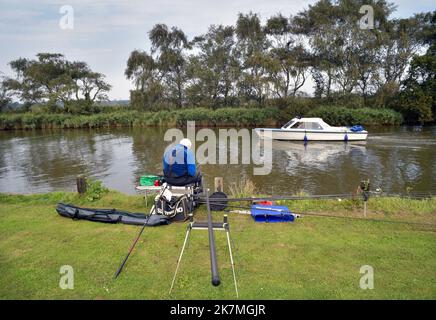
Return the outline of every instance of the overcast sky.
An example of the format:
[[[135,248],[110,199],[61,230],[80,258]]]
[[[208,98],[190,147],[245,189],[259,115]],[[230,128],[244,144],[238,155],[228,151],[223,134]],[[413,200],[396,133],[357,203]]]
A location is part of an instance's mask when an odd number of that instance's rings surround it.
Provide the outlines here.
[[[132,50],[137,49],[143,50],[149,48],[147,33],[155,23],[163,23],[180,28],[191,38],[207,31],[209,25],[214,24],[234,25],[239,12],[246,13],[252,11],[259,14],[264,19],[279,12],[287,16],[298,12],[316,1],[308,0],[158,0],[131,0],[127,1],[117,0],[69,1],[47,0],[36,1],[28,0],[0,0],[0,71],[11,76],[8,62],[19,57],[33,58],[37,52],[61,52],[70,60],[87,61],[93,70],[104,73],[108,82],[114,86],[109,95],[110,99],[128,99],[131,85],[124,75],[127,58]],[[397,5],[396,17],[408,17],[414,13],[436,10],[435,0],[398,0],[393,2]],[[70,5],[74,11],[74,29],[61,29],[59,22],[64,14],[60,13],[61,6]]]

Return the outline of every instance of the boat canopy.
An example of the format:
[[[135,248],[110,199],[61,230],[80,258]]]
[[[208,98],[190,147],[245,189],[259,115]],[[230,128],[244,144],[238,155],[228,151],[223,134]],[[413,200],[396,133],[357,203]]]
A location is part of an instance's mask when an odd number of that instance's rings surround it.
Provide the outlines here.
[[[320,118],[293,118],[292,120],[287,123],[283,126],[282,125],[282,129],[304,129],[321,130],[326,129],[331,127]]]

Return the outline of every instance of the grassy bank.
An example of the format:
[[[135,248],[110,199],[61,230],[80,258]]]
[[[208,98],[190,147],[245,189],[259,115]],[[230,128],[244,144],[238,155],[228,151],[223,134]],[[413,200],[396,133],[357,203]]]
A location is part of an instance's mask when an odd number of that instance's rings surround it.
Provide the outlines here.
[[[172,127],[186,125],[186,121],[196,121],[197,126],[228,126],[243,127],[266,126],[276,126],[284,123],[296,115],[292,107],[282,110],[271,108],[223,108],[215,110],[202,108],[188,109],[166,110],[155,112],[140,112],[132,110],[121,109],[113,112],[105,112],[89,115],[83,115],[39,113],[8,113],[0,114],[0,130],[27,129],[68,128],[88,128],[111,127],[117,126],[125,127],[163,126]],[[332,125],[350,125],[354,124],[371,125],[396,125],[402,123],[402,118],[400,114],[388,109],[372,109],[368,108],[352,109],[337,107],[321,107],[311,111],[306,115],[321,117]]]
[[[109,192],[93,203],[72,193],[51,193],[40,195],[0,195],[0,299],[125,299],[164,299],[169,298],[192,299],[235,299],[231,271],[224,233],[216,232],[217,249],[222,285],[216,288],[210,285],[207,232],[195,231],[181,265],[180,273],[172,297],[168,292],[178,256],[186,230],[186,224],[179,223],[147,229],[119,279],[115,281],[111,278],[140,227],[70,220],[59,216],[54,209],[58,201],[70,202],[82,206],[115,208],[138,212],[148,212],[141,197]],[[436,299],[436,237],[434,226],[363,220],[305,216],[291,224],[258,224],[253,222],[250,216],[229,214],[235,248],[235,256],[240,298],[245,299],[432,299]],[[429,223],[436,223],[436,199],[425,200],[370,198],[368,218]],[[362,202],[355,200],[310,200],[284,203],[297,212],[343,215],[349,217],[362,217]],[[59,270],[62,265],[72,265],[75,277],[74,290],[59,289]],[[362,265],[374,266],[375,278],[373,291],[359,289],[360,269]],[[205,219],[204,208],[200,207],[196,212],[197,220]],[[214,213],[215,220],[220,220],[223,213]]]

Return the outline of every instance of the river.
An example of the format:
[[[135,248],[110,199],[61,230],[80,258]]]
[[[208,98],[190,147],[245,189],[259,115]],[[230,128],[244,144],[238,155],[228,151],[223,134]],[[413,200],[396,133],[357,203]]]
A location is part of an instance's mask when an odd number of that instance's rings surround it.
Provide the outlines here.
[[[273,143],[271,174],[265,175],[253,175],[253,164],[205,164],[200,167],[210,185],[216,175],[223,177],[226,186],[249,179],[253,181],[259,192],[266,194],[287,195],[303,192],[311,194],[338,194],[354,192],[361,179],[370,179],[373,188],[378,187],[389,193],[423,192],[436,193],[436,127],[377,127],[368,129],[370,133],[366,143],[323,143],[309,142],[306,147],[302,143],[277,141]],[[0,131],[0,192],[17,193],[39,193],[62,190],[70,191],[75,190],[75,179],[78,174],[84,174],[102,180],[107,187],[131,194],[135,194],[135,186],[140,175],[148,173],[160,173],[162,169],[161,158],[167,143],[163,139],[165,130],[161,128],[115,128],[111,129],[69,130]]]

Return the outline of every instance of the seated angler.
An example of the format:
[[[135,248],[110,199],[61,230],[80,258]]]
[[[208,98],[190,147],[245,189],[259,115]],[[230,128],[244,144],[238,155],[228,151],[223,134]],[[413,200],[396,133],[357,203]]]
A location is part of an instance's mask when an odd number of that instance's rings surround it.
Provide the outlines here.
[[[202,177],[195,163],[195,158],[194,154],[191,150],[192,144],[190,140],[185,138],[180,141],[180,143],[170,148],[167,148],[163,157],[163,166],[164,180],[169,184],[175,186],[183,186],[196,183],[201,184]]]

